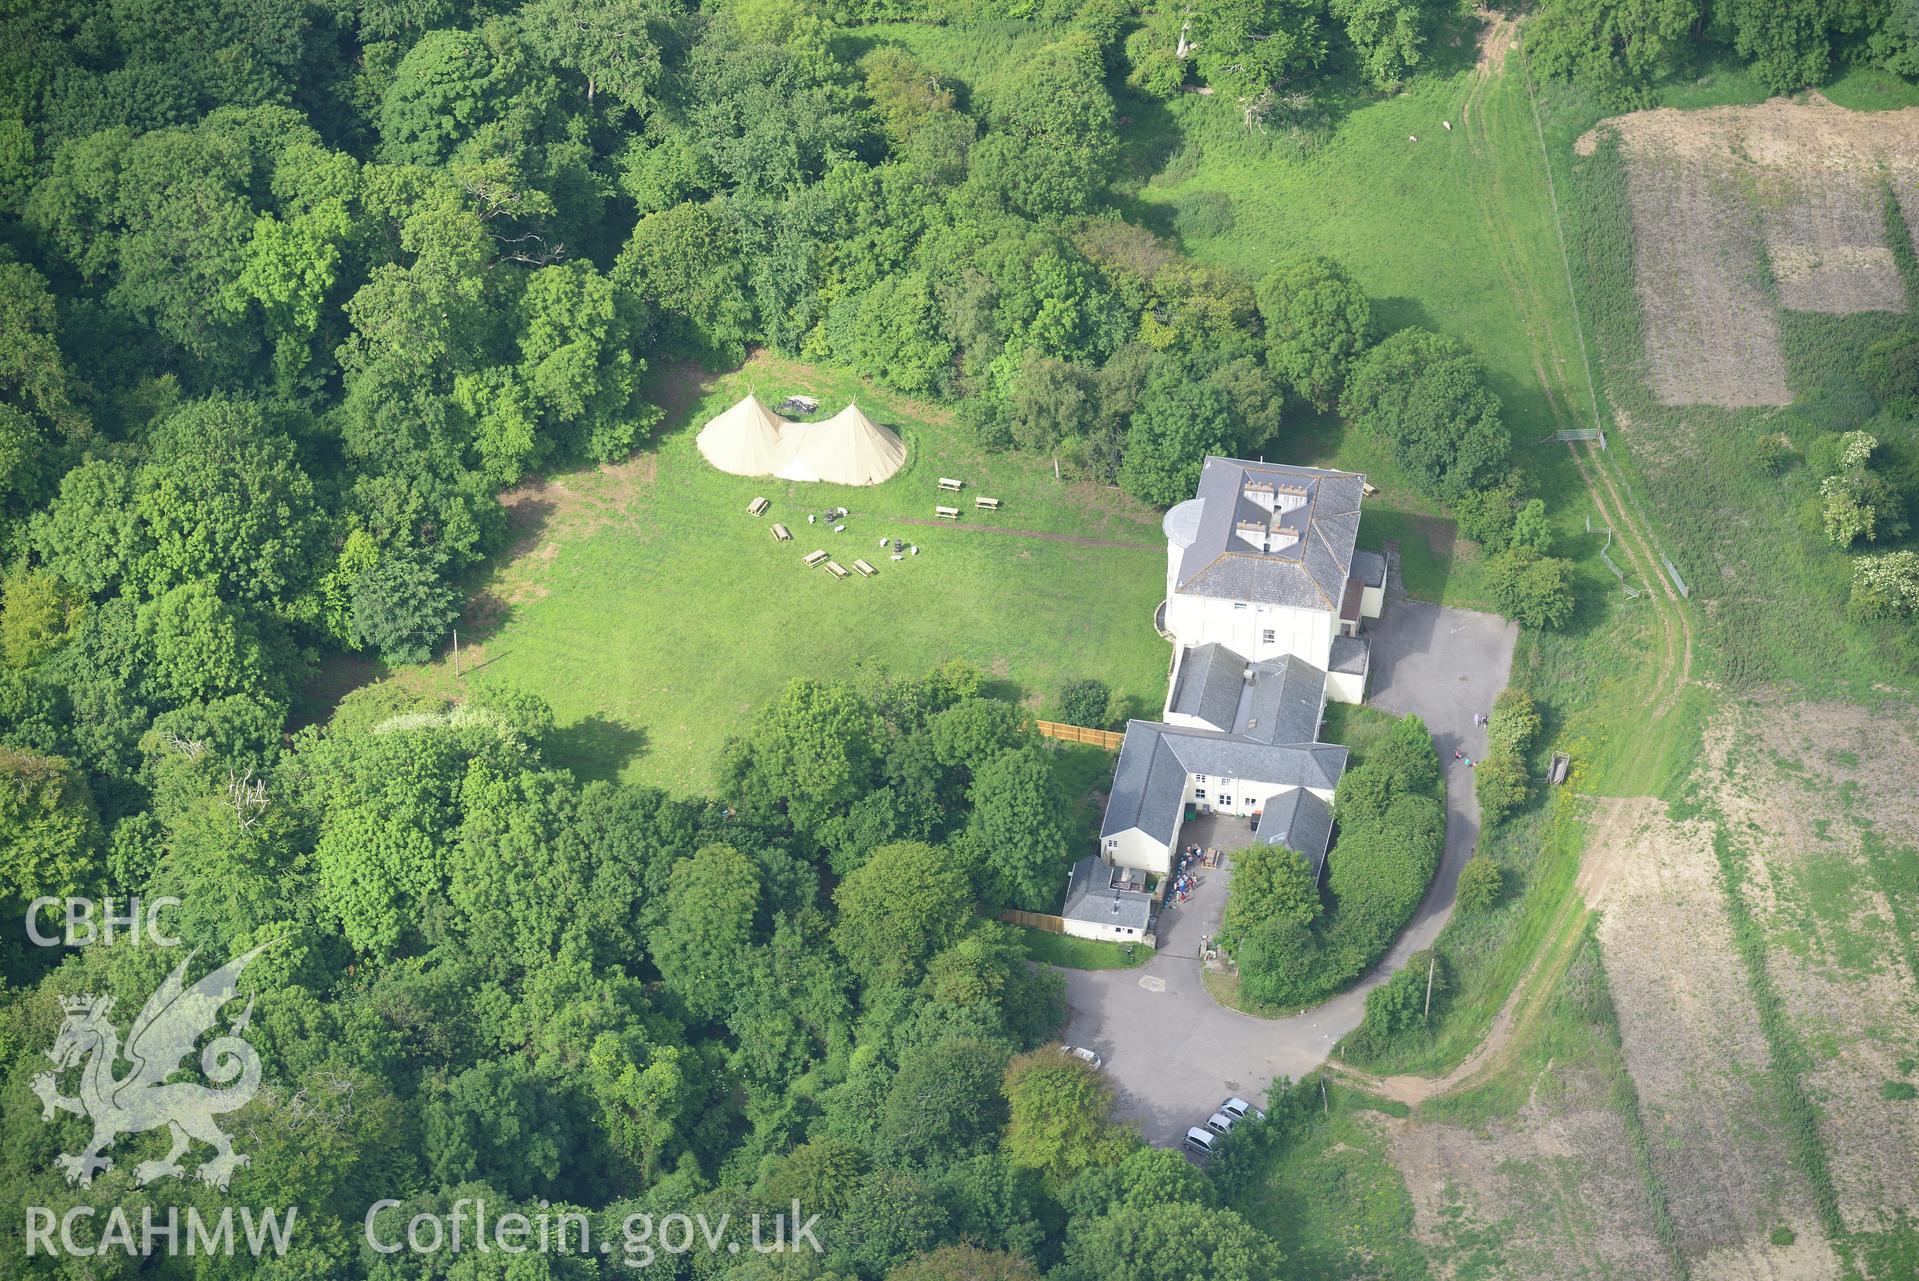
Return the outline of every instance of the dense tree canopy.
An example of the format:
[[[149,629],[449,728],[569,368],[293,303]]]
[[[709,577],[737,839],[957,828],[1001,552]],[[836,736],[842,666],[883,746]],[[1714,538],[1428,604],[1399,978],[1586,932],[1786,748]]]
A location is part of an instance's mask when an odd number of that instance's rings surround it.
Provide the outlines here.
[[[1358,428],[1379,439],[1426,493],[1442,499],[1458,497],[1495,472],[1504,462],[1511,443],[1496,395],[1488,388],[1481,363],[1453,338],[1423,330],[1406,328],[1388,337],[1353,364],[1341,404]]]
[[[1322,410],[1334,406],[1351,363],[1368,345],[1372,323],[1369,300],[1338,264],[1324,257],[1299,257],[1274,269],[1260,282],[1257,297],[1266,332],[1268,364],[1294,395]]]

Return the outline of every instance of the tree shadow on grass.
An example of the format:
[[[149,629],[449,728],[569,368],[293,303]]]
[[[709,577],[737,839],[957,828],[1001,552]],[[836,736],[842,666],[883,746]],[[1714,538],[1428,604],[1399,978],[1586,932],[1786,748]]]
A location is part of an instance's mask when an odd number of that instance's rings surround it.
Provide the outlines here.
[[[289,719],[289,730],[296,730],[310,724],[325,723],[342,698],[355,690],[386,679],[391,673],[387,665],[375,658],[345,653],[330,653],[294,689]]]
[[[1449,78],[1476,65],[1480,56],[1479,43],[1489,24],[1476,13],[1462,11],[1444,14],[1432,21],[1417,74],[1443,79]]]
[[[1019,682],[1006,678],[989,676],[982,680],[979,690],[980,697],[1008,702],[1017,706],[1022,704],[1029,691]]]
[[[617,781],[622,770],[646,751],[649,739],[644,728],[621,723],[594,713],[570,725],[554,729],[546,735],[543,745],[544,754],[554,764],[569,770],[582,781]]]
[[[1435,329],[1431,315],[1420,300],[1409,296],[1377,296],[1370,301],[1376,333],[1382,337],[1402,328],[1415,326],[1427,329]]]

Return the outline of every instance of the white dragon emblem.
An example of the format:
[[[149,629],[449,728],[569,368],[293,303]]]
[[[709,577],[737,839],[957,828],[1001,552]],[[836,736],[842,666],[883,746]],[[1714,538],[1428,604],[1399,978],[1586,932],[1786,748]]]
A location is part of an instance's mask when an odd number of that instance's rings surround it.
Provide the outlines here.
[[[193,953],[177,966],[144,1006],[130,1030],[124,1057],[132,1069],[117,1079],[114,1074],[120,1058],[118,1032],[108,1017],[114,998],[89,994],[62,998],[66,1016],[49,1056],[60,1073],[84,1063],[77,1098],[57,1093],[57,1072],[38,1073],[31,1085],[43,1104],[43,1119],[52,1120],[57,1109],[92,1119],[93,1138],[79,1155],[62,1154],[57,1160],[69,1184],[87,1185],[113,1163],[100,1154],[122,1135],[170,1127],[173,1146],[164,1159],[142,1161],[134,1170],[139,1185],[184,1173],[179,1161],[194,1138],[215,1148],[216,1155],[198,1165],[197,1178],[224,1191],[234,1171],[250,1159],[236,1152],[214,1118],[244,1106],[258,1088],[262,1069],[256,1052],[240,1035],[250,1020],[252,999],[226,1033],[211,1040],[200,1056],[201,1069],[215,1086],[238,1081],[226,1090],[169,1079],[205,1032],[217,1025],[221,1008],[234,998],[241,972],[270,944],[263,944],[187,987],[182,980]]]

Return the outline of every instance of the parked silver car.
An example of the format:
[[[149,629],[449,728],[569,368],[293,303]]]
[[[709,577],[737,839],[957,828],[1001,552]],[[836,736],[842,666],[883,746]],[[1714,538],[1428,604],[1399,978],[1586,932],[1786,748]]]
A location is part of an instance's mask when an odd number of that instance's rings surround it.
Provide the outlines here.
[[[1232,1117],[1236,1120],[1243,1120],[1249,1115],[1260,1120],[1265,1119],[1265,1113],[1242,1098],[1235,1096],[1227,1099],[1219,1105],[1218,1111]]]
[[[1202,1156],[1212,1156],[1219,1150],[1220,1142],[1219,1137],[1207,1129],[1196,1126],[1188,1129],[1182,1144],[1188,1150]]]
[[[1098,1054],[1087,1048],[1070,1045],[1061,1045],[1062,1052],[1080,1059],[1096,1069],[1103,1068],[1103,1060]]]
[[[1235,1123],[1235,1118],[1223,1112],[1216,1112],[1207,1119],[1205,1127],[1217,1135],[1223,1136],[1227,1134]]]

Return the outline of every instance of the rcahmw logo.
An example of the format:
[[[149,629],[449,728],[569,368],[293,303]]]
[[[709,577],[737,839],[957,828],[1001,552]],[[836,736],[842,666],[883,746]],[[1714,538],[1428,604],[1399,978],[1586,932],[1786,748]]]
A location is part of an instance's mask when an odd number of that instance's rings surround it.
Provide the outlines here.
[[[48,1207],[27,1208],[26,1255],[38,1255],[88,1257],[121,1253],[131,1257],[188,1255],[231,1256],[240,1251],[253,1258],[286,1255],[299,1208],[255,1211],[250,1207],[239,1207],[240,1234],[235,1234],[235,1207],[225,1206],[211,1221],[196,1207],[144,1207],[140,1210],[137,1225],[125,1208],[117,1205],[106,1211],[97,1235],[91,1234],[91,1221],[99,1215],[97,1208],[82,1205],[58,1215]]]

